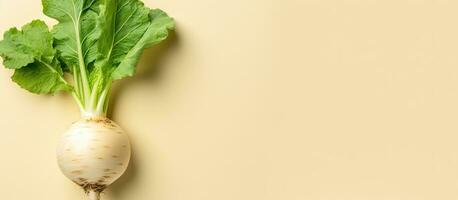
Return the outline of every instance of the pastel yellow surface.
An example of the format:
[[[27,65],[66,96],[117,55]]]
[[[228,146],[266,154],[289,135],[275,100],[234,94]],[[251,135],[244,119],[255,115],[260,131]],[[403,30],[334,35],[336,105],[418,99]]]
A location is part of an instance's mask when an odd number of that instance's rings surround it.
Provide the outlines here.
[[[147,0],[146,5],[164,9],[177,20],[177,32],[165,44],[145,52],[140,62],[138,76],[119,82],[115,91],[112,118],[128,132],[134,147],[132,165],[124,176],[104,193],[105,200],[452,200],[458,197],[458,1],[446,0],[294,0],[279,1],[267,0],[197,0],[191,1]],[[0,75],[0,197],[6,200],[83,200],[83,192],[60,173],[56,163],[55,148],[58,138],[71,123],[78,119],[78,110],[69,95],[49,97],[30,94],[10,81],[11,72],[1,67]],[[41,13],[40,0],[0,0],[0,32],[39,17],[53,23]]]

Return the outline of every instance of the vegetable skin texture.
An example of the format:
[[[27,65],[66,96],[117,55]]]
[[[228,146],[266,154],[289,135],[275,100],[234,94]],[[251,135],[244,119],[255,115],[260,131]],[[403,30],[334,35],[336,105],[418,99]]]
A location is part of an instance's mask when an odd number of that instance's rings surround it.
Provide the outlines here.
[[[131,153],[131,149],[129,139],[123,130],[114,122],[106,118],[91,118],[80,120],[72,124],[70,128],[64,133],[57,147],[57,157],[59,166],[64,175],[71,180],[85,189],[86,193],[93,192],[100,192],[109,185],[119,178],[127,168]]]

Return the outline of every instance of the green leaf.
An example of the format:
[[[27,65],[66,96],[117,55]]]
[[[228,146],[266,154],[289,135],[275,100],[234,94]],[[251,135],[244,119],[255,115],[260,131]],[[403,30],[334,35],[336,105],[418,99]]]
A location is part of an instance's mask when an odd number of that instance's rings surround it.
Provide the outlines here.
[[[141,38],[147,29],[150,23],[150,16],[149,18],[150,8],[145,7],[143,3],[137,0],[118,0],[117,12],[115,21],[116,26],[112,33],[113,40],[112,51],[110,58],[115,65],[120,63],[122,59],[127,53]]]
[[[143,2],[136,0],[100,0],[100,16],[97,25],[101,31],[101,36],[97,43],[98,57],[95,63],[95,69],[90,75],[90,82],[93,84],[99,84],[103,86],[109,81],[111,81],[111,74],[117,65],[121,62],[120,59],[132,48],[145,32],[149,25],[150,21],[149,15],[150,9],[144,6]]]
[[[23,67],[29,64],[34,62],[38,58],[43,60],[52,61],[54,55],[54,51],[52,45],[52,37],[49,33],[48,27],[43,21],[35,20],[30,23],[23,26],[21,31],[16,28],[12,28],[4,33],[4,39],[0,43],[0,55],[3,59],[3,63],[6,68],[14,69],[18,69]]]
[[[100,0],[100,13],[97,25],[101,31],[101,35],[97,43],[98,56],[96,60],[94,70],[90,73],[90,78],[91,85],[98,84],[102,86],[97,88],[102,88],[109,81],[133,75],[136,69],[136,65],[143,49],[164,40],[168,34],[168,30],[174,28],[174,22],[166,13],[158,9],[152,10],[144,6],[143,2],[136,0]]]
[[[112,78],[115,80],[134,75],[136,70],[136,66],[141,55],[144,49],[156,44],[157,44],[167,38],[169,30],[174,29],[175,25],[174,20],[167,15],[166,13],[159,9],[152,9],[149,13],[150,22],[146,31],[142,36],[135,44],[132,48],[115,58],[115,62],[120,62],[119,64],[112,74]]]
[[[63,73],[59,63],[55,57],[55,51],[53,48],[53,40],[47,26],[43,21],[35,20],[30,23],[23,26],[21,30],[13,28],[6,32],[2,41],[0,41],[0,56],[3,57],[5,68],[16,69],[12,79],[23,88],[31,92],[40,94],[47,93],[54,93],[58,91],[69,91],[72,89],[63,78]]]
[[[94,0],[42,0],[44,14],[59,21],[59,23],[54,26],[52,32],[55,39],[55,48],[59,51],[60,57],[70,69],[76,65],[84,64],[86,65],[96,59],[96,49],[94,44],[98,37],[99,33],[97,29],[95,29],[97,16]]]
[[[72,87],[66,83],[62,76],[62,71],[55,65],[51,65],[38,61],[28,65],[25,67],[16,70],[12,77],[12,80],[25,89],[33,93],[40,94],[53,94],[59,91],[71,91]]]
[[[97,54],[96,61],[90,71],[89,77],[89,81],[93,89],[95,94],[100,94],[106,84],[109,80],[109,76],[111,69],[111,62],[109,58],[111,53],[112,47],[114,41],[114,37],[115,23],[117,11],[117,0],[98,0],[98,16],[96,25],[96,29],[99,30],[100,35],[95,45]]]

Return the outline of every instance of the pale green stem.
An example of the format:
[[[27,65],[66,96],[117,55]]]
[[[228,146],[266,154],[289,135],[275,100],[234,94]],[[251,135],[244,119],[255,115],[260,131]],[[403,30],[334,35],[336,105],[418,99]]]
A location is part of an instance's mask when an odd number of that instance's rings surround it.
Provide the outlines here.
[[[72,71],[74,86],[76,92],[78,96],[80,95],[80,91],[78,82],[77,77],[76,67],[74,64],[72,67]]]
[[[111,92],[111,88],[110,88],[107,94],[104,105],[103,106],[103,111],[104,113],[108,113],[108,109],[109,105]]]
[[[73,65],[72,69],[73,75],[73,80],[76,93],[79,99],[81,99],[82,93],[81,82],[79,77],[78,72],[76,68],[76,65]]]
[[[109,81],[103,90],[98,100],[96,109],[96,113],[103,113],[101,114],[106,115],[106,109],[107,111],[106,105],[109,98],[108,96],[111,89],[111,81]]]
[[[81,101],[77,95],[73,90],[72,93],[71,91],[72,96],[76,102],[81,112],[84,111],[84,107],[81,102]]]
[[[98,80],[94,83],[92,90],[91,97],[90,95],[90,100],[89,109],[94,110],[96,109],[97,103],[97,99],[98,95],[97,93],[98,89],[97,87],[100,81],[100,79],[96,79]]]
[[[75,31],[76,35],[76,39],[78,54],[79,66],[80,70],[83,89],[83,93],[82,95],[85,106],[89,104],[88,100],[89,102],[90,89],[88,80],[86,70],[85,64],[82,51],[81,42],[80,33],[79,16],[77,20],[78,22],[79,23],[74,22]]]

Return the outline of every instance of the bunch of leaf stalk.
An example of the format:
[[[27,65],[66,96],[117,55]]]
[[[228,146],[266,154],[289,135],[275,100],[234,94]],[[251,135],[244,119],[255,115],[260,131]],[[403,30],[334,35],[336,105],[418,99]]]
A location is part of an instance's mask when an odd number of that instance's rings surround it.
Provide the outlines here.
[[[113,81],[134,75],[138,61],[144,49],[162,41],[168,36],[169,31],[174,28],[174,20],[161,10],[147,8],[140,0],[42,0],[44,14],[56,20],[57,24],[50,29],[42,20],[35,20],[25,25],[20,29],[12,28],[5,32],[3,39],[0,43],[0,55],[6,68],[14,70],[12,80],[24,89],[37,94],[53,94],[57,92],[69,92],[75,100],[81,112],[81,119],[74,123],[63,135],[57,146],[57,157],[59,166],[64,175],[84,189],[89,200],[98,200],[102,191],[121,176],[125,171],[129,163],[131,150],[129,139],[123,130],[114,122],[107,117],[108,104],[110,92]]]

